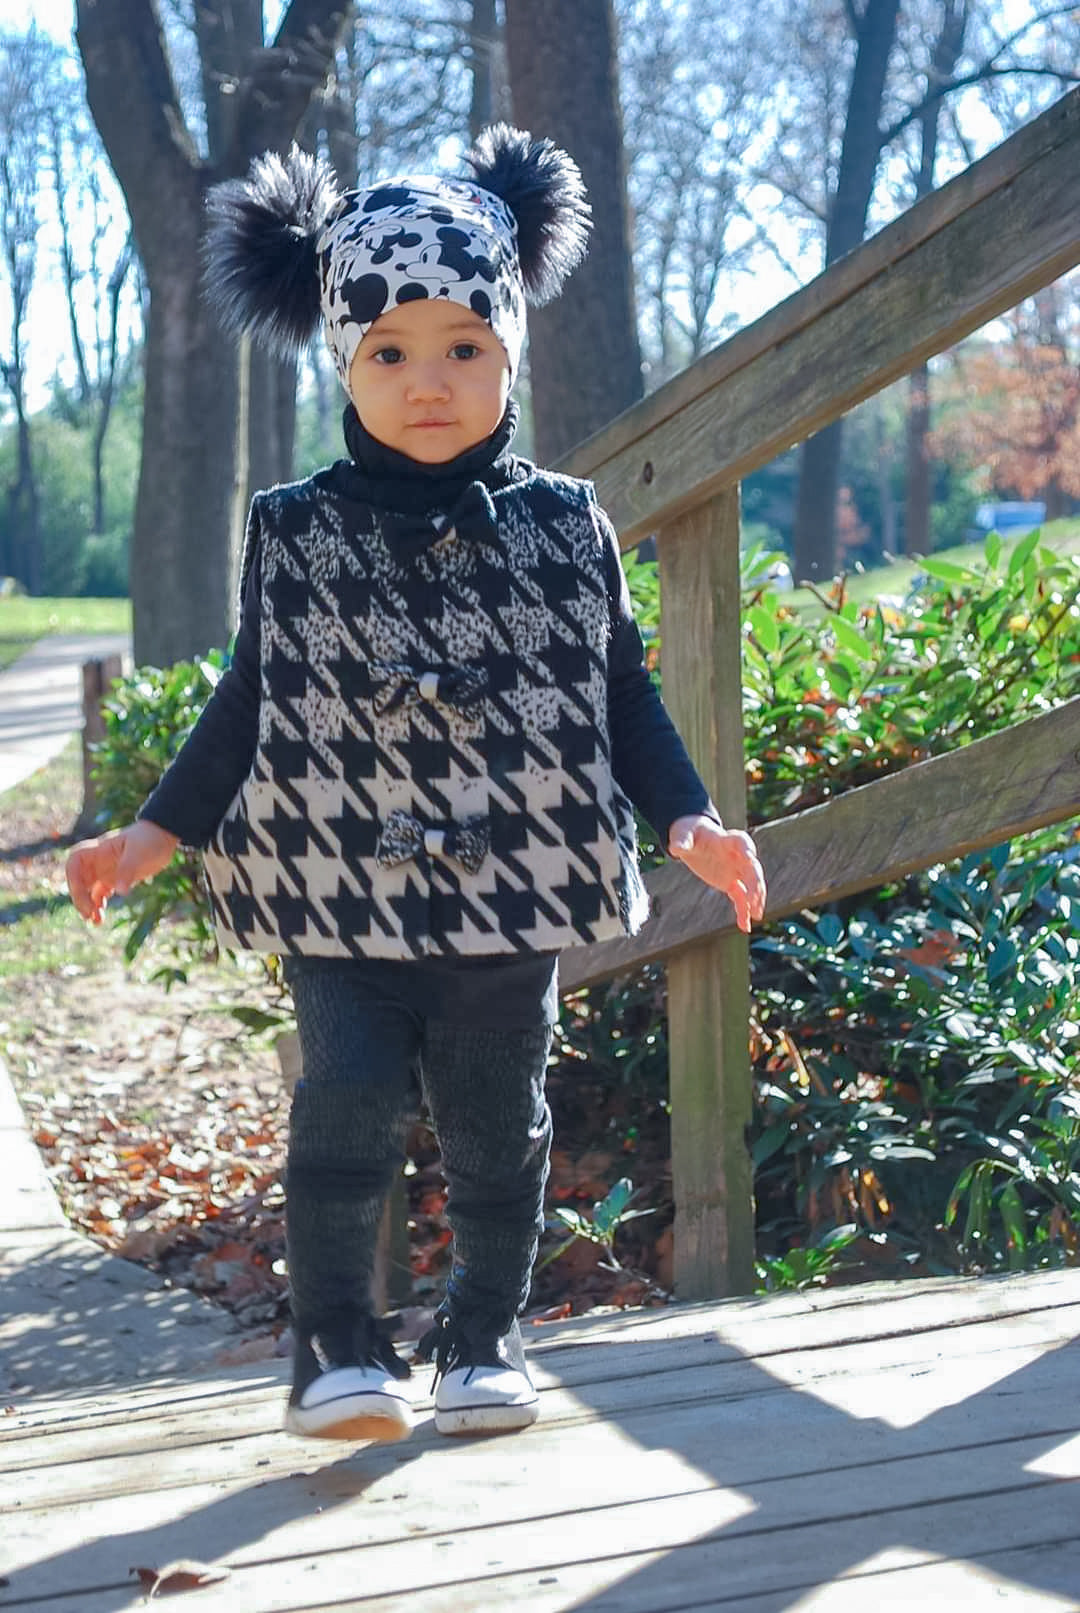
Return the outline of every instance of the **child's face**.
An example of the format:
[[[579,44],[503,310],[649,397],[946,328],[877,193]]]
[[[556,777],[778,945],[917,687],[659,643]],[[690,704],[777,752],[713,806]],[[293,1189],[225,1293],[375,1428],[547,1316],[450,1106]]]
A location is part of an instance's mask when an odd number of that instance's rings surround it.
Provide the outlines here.
[[[502,420],[510,390],[509,362],[501,344],[486,321],[459,304],[427,299],[398,305],[379,318],[364,337],[353,358],[349,374],[349,392],[362,424],[379,442],[422,463],[436,464],[448,461],[488,438]]]

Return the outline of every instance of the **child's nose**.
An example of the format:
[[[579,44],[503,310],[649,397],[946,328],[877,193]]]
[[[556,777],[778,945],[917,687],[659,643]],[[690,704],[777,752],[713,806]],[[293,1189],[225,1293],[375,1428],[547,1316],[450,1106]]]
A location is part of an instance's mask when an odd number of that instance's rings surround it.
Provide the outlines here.
[[[440,362],[430,362],[413,365],[408,385],[409,395],[417,400],[429,400],[435,398],[444,398],[449,395],[449,379],[444,365]]]

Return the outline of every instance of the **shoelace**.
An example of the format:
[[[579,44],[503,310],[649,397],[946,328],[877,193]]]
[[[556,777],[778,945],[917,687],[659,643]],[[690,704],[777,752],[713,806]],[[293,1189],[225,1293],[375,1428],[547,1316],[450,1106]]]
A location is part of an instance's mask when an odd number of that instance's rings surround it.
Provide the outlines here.
[[[366,1316],[354,1319],[345,1329],[333,1328],[311,1335],[311,1345],[321,1371],[337,1366],[350,1364],[380,1366],[398,1381],[411,1377],[410,1365],[397,1354],[386,1325],[381,1319]]]
[[[479,1316],[462,1321],[454,1318],[447,1307],[441,1305],[435,1316],[432,1327],[420,1338],[413,1358],[424,1363],[435,1359],[434,1389],[449,1372],[463,1366],[467,1367],[465,1381],[467,1384],[475,1368],[486,1365],[503,1367],[508,1364],[499,1353],[498,1345],[501,1335],[497,1321]]]

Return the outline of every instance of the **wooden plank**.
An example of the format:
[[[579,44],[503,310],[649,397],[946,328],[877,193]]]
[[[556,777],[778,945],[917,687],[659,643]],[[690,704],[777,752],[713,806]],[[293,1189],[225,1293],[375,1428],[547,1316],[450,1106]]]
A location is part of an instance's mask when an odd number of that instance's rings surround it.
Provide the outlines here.
[[[890,882],[905,875],[1077,815],[1080,810],[1080,696],[1010,728],[841,795],[835,799],[753,831],[769,886],[766,922]],[[683,869],[670,863],[647,877],[654,914],[639,935],[568,951],[559,962],[564,993],[677,954],[680,948],[736,931],[728,898],[703,886]]]
[[[338,1517],[323,1521],[308,1503],[287,1548],[279,1530],[267,1538],[277,1508],[265,1487],[262,1523],[255,1525],[256,1542],[244,1550],[226,1503],[217,1521],[213,1504],[178,1530],[132,1531],[40,1565],[62,1570],[70,1590],[120,1585],[130,1560],[143,1561],[147,1544],[172,1546],[197,1537],[203,1560],[228,1561],[231,1579],[200,1594],[200,1605],[280,1613],[336,1600],[354,1607],[377,1595],[426,1593],[456,1584],[463,1607],[493,1605],[475,1597],[484,1581],[503,1580],[504,1606],[523,1605],[520,1595],[509,1594],[507,1567],[513,1565],[513,1579],[588,1565],[601,1571],[596,1589],[640,1572],[642,1555],[667,1553],[662,1583],[669,1594],[684,1552],[706,1542],[712,1546],[713,1585],[722,1584],[728,1597],[792,1583],[829,1582],[882,1550],[910,1545],[954,1555],[1066,1538],[1075,1527],[1080,1441],[1058,1454],[1052,1475],[1037,1470],[1047,1442],[1041,1436],[1010,1442],[1008,1452],[973,1461],[971,1452],[945,1450],[916,1460],[839,1467],[826,1479],[821,1471],[768,1483],[715,1485],[618,1504],[608,1503],[599,1473],[593,1473],[593,1503],[488,1525],[465,1522],[451,1475],[438,1517],[381,1544],[371,1539],[369,1519],[379,1515],[371,1502],[356,1506],[366,1488],[359,1472],[351,1485],[316,1484],[311,1497],[330,1513],[336,1493]],[[13,1577],[6,1605],[18,1606],[41,1594],[45,1576],[28,1570]],[[659,1581],[635,1585],[636,1608],[681,1605],[655,1599]],[[49,1596],[53,1608],[67,1606],[60,1586]],[[527,1465],[519,1462],[518,1486],[529,1488]],[[688,1562],[699,1592],[710,1583]],[[254,1522],[247,1495],[246,1528]],[[491,1460],[489,1444],[476,1453]],[[682,1593],[695,1587],[683,1576]],[[562,1500],[556,1482],[550,1499]]]
[[[748,1044],[750,1002],[748,941],[737,931],[682,952],[668,968],[668,1023],[674,1199],[674,1277],[677,1296],[693,1300],[750,1292],[754,1286],[752,1172],[744,1136],[752,1117],[752,1086]],[[731,693],[741,687],[740,653],[739,494],[734,488],[661,531],[658,548],[665,689],[668,708],[725,823],[740,828],[747,821],[741,701]]]
[[[556,1573],[493,1576],[467,1586],[449,1585],[424,1592],[424,1613],[477,1613],[514,1606],[535,1613],[559,1613],[603,1607],[604,1613],[685,1613],[724,1608],[750,1613],[848,1613],[861,1605],[910,1613],[912,1608],[981,1610],[1003,1606],[1011,1613],[1075,1613],[1080,1595],[1080,1546],[1067,1532],[1055,1538],[1038,1538],[1018,1547],[976,1546],[967,1560],[933,1560],[929,1553],[900,1549],[882,1552],[826,1585],[814,1580],[806,1562],[793,1564],[788,1580],[778,1589],[741,1588],[729,1595],[721,1574],[729,1571],[730,1555],[710,1543],[690,1546],[675,1554],[647,1553],[612,1564],[609,1560],[560,1567]],[[401,1613],[402,1599],[396,1593],[349,1603],[369,1613]],[[801,1545],[827,1550],[836,1529],[799,1537]],[[305,1605],[304,1613],[340,1613],[341,1602]],[[957,1507],[949,1515],[968,1525],[969,1517]],[[767,1577],[774,1585],[781,1575],[770,1571]],[[984,1544],[991,1531],[979,1531]]]
[[[1080,1304],[1080,1270],[1063,1270],[1015,1276],[902,1280],[652,1310],[586,1316],[525,1331],[526,1347],[539,1384],[574,1386],[598,1379],[665,1370],[674,1345],[683,1365],[687,1344],[700,1348],[702,1361],[732,1360],[742,1356],[763,1360],[801,1350],[929,1333],[943,1336],[943,1330],[1051,1312],[1069,1328]],[[234,1407],[260,1408],[274,1427],[288,1370],[285,1362],[234,1370],[226,1377],[146,1387],[127,1386],[6,1416],[0,1421],[1,1467],[7,1472],[51,1458],[61,1434],[64,1443],[121,1429],[125,1438],[141,1438],[146,1430],[170,1443],[204,1425],[231,1432]]]
[[[524,1448],[511,1442],[487,1448],[482,1472],[496,1482],[483,1504],[494,1517],[505,1516],[509,1503],[500,1491],[520,1468],[538,1486],[550,1466],[550,1489],[568,1506],[560,1465],[580,1468],[586,1501],[612,1428],[650,1450],[658,1443],[678,1451],[682,1460],[704,1461],[722,1432],[728,1462],[743,1474],[773,1478],[806,1468],[824,1471],[838,1459],[828,1448],[828,1429],[871,1418],[878,1441],[887,1427],[890,1441],[945,1411],[937,1436],[929,1429],[925,1449],[992,1443],[1042,1428],[1067,1433],[1079,1425],[1066,1396],[1053,1411],[1055,1390],[1067,1388],[1080,1320],[1051,1313],[922,1337],[873,1340],[802,1351],[762,1364],[740,1356],[710,1358],[700,1345],[669,1350],[666,1365],[638,1366],[633,1355],[622,1375],[542,1387],[542,1420]],[[257,1470],[269,1482],[328,1455],[322,1447],[285,1440],[278,1431],[283,1395],[276,1406],[252,1408],[246,1433],[207,1418],[136,1436],[115,1427],[57,1445],[56,1460],[10,1470],[0,1481],[0,1507],[53,1542],[58,1516],[76,1508],[78,1527],[106,1537],[125,1496],[241,1485]],[[365,1469],[386,1473],[424,1451],[426,1461],[446,1445],[431,1428],[427,1374],[413,1396],[424,1421],[407,1446],[362,1451]],[[777,1415],[768,1403],[781,1406],[791,1428],[807,1417],[826,1433],[819,1448],[784,1437],[763,1445],[762,1431]],[[437,1491],[410,1485],[394,1515],[392,1532],[411,1516],[424,1519],[436,1506]],[[608,1500],[625,1499],[621,1486],[637,1480],[614,1469],[604,1481]],[[809,1412],[790,1396],[809,1392],[814,1404]],[[525,1489],[521,1504],[534,1509],[537,1491]]]
[[[1080,262],[1080,91],[1073,91],[1039,119],[769,314],[574,452],[562,467],[592,478],[626,546],[804,439],[935,352],[941,351]]]

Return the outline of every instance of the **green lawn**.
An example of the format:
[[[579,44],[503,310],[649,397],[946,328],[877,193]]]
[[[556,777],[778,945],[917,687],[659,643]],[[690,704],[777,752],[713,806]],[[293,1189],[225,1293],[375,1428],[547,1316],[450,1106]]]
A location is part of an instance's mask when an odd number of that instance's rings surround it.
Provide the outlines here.
[[[847,581],[847,596],[861,604],[870,602],[884,595],[905,596],[913,578],[922,570],[921,557],[910,559],[899,559],[885,566],[849,575]],[[1049,522],[1042,531],[1042,543],[1061,554],[1080,553],[1080,519],[1066,519]],[[983,546],[980,541],[934,552],[934,558],[966,566],[976,565],[983,560]],[[792,591],[788,598],[791,604],[816,611],[822,608],[811,589],[800,588]],[[1005,563],[1011,551],[1019,541],[1019,537],[1003,539],[1001,564]]]
[[[0,669],[8,665],[40,638],[55,634],[84,633],[120,634],[131,631],[131,601],[119,599],[65,599],[0,596]]]

